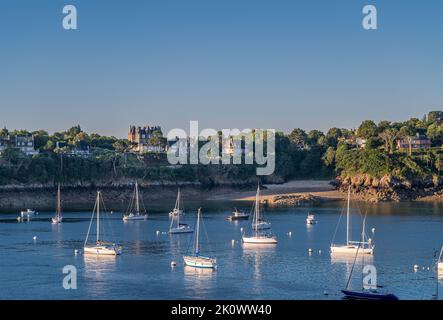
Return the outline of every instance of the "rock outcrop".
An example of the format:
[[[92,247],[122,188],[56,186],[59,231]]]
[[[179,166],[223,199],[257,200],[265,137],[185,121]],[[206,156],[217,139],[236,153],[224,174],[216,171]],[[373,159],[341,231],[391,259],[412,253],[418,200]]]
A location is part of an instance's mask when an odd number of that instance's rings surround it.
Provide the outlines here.
[[[353,195],[362,200],[371,202],[390,201],[395,201],[414,200],[423,197],[440,194],[442,191],[442,179],[437,176],[428,176],[423,179],[411,179],[399,178],[388,175],[379,178],[364,174],[358,174],[358,175],[343,177],[338,177],[335,182],[335,187],[341,191],[346,192],[351,185]]]

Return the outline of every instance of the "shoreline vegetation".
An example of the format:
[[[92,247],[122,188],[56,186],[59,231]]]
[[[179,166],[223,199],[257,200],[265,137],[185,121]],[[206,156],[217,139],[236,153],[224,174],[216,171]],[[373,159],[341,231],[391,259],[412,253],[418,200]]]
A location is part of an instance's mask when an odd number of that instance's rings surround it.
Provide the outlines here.
[[[297,128],[288,133],[275,132],[275,170],[272,175],[256,177],[257,164],[247,165],[218,164],[204,165],[197,164],[169,165],[165,151],[170,145],[158,126],[146,143],[160,151],[135,152],[139,146],[128,140],[85,133],[79,125],[51,135],[43,130],[33,131],[0,129],[0,210],[6,208],[53,207],[56,184],[61,184],[66,206],[93,202],[92,196],[98,188],[110,192],[110,200],[122,204],[127,200],[136,179],[145,191],[148,202],[173,197],[178,186],[184,187],[184,198],[200,200],[206,199],[223,200],[250,201],[258,181],[264,186],[264,201],[271,205],[293,205],[343,199],[343,192],[350,184],[354,199],[369,202],[392,201],[435,201],[443,199],[443,111],[432,111],[420,119],[414,118],[401,122],[364,120],[356,129],[332,128],[325,133],[318,130],[305,131]],[[212,138],[221,139],[220,133]]]

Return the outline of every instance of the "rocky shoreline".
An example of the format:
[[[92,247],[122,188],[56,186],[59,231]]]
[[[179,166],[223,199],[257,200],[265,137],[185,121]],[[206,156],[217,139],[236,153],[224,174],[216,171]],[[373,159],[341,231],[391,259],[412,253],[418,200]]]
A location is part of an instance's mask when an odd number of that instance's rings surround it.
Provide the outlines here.
[[[62,186],[62,195],[63,207],[67,210],[90,210],[95,200],[97,189],[102,191],[103,199],[109,210],[126,210],[128,205],[132,198],[133,194],[133,185],[130,184],[126,185],[77,186]],[[56,198],[56,187],[40,187],[34,186],[30,187],[18,186],[12,187],[10,186],[6,188],[0,188],[0,211],[21,210],[30,208],[41,211],[54,209]],[[142,200],[149,208],[170,202],[173,207],[177,194],[178,185],[154,185],[140,185],[140,191],[142,196]],[[248,186],[226,186],[209,188],[198,184],[181,184],[180,186],[183,199],[195,201],[204,200],[209,198],[213,195],[219,193],[227,193],[245,189]]]
[[[359,200],[375,203],[385,201],[392,201],[396,202],[403,201],[438,201],[443,199],[442,181],[440,177],[434,176],[430,176],[423,179],[416,179],[412,180],[396,178],[389,175],[386,175],[380,178],[370,176],[370,175],[361,174],[350,177],[338,177],[334,183],[336,189],[342,192],[347,192],[349,186],[351,186],[353,197]]]
[[[265,205],[277,207],[291,207],[307,205],[314,205],[324,202],[342,200],[346,198],[347,188],[351,185],[353,199],[372,203],[394,201],[443,201],[442,180],[430,176],[427,180],[413,181],[397,179],[387,175],[381,178],[377,178],[366,175],[356,175],[351,177],[339,177],[335,181],[297,180],[285,183],[264,185],[262,189],[262,200]],[[151,183],[145,184],[141,183],[140,188],[143,197],[143,201],[151,207],[159,204],[174,203],[178,186],[180,186],[183,197],[186,201],[201,201],[205,200],[228,201],[254,201],[256,184],[247,183],[227,184],[213,186],[203,185],[199,183]],[[89,210],[95,199],[97,189],[102,190],[105,203],[113,210],[126,210],[133,193],[133,186],[132,181],[96,185],[73,184],[62,187],[63,206],[68,210]],[[55,205],[56,186],[34,185],[9,185],[0,187],[0,211],[21,210],[28,208],[39,210],[53,210]]]

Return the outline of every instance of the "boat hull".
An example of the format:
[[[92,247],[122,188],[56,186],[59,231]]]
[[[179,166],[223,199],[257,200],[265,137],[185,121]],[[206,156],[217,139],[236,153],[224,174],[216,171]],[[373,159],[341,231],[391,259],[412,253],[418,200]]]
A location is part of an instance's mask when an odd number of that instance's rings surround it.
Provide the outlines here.
[[[63,218],[61,217],[52,217],[51,219],[51,223],[53,224],[57,224],[62,223]]]
[[[271,227],[270,223],[262,223],[264,224],[258,223],[260,224],[253,224],[252,226],[253,230],[267,230],[271,229]]]
[[[120,255],[121,253],[121,249],[117,247],[113,246],[85,246],[84,249],[84,254],[88,254],[105,255]]]
[[[183,258],[186,266],[197,268],[201,268],[212,269],[216,268],[216,259],[207,257],[197,256],[184,256]]]
[[[373,292],[352,291],[350,290],[342,290],[342,293],[346,296],[344,297],[348,299],[367,300],[399,300],[398,297],[392,294],[384,294]]]
[[[443,272],[443,262],[438,262],[438,270]]]
[[[242,239],[244,243],[257,244],[277,244],[277,239],[273,237],[243,237]]]
[[[194,232],[192,228],[173,228],[168,232],[171,234],[177,234],[192,233]]]
[[[134,215],[132,216],[125,216],[123,217],[123,221],[128,221],[141,220],[145,220],[149,217],[146,215]]]
[[[331,253],[346,254],[356,254],[357,252],[361,254],[367,254],[372,255],[374,250],[373,248],[363,248],[353,245],[346,245],[342,246],[332,246],[330,247]]]
[[[237,216],[233,215],[228,217],[228,220],[233,221],[243,220],[247,220],[249,219],[249,215],[239,215]]]

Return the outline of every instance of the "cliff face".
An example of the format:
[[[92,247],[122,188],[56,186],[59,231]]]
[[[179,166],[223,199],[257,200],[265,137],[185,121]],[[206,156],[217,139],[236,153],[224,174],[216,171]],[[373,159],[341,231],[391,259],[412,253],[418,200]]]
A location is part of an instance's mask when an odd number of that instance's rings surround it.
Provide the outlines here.
[[[431,174],[423,179],[411,179],[399,178],[389,175],[385,175],[380,178],[375,177],[365,174],[358,174],[353,176],[338,177],[336,180],[336,187],[341,191],[346,192],[350,184],[353,194],[362,200],[371,202],[388,201],[392,201],[415,200],[427,196],[440,194],[442,190],[442,179],[439,177]]]

